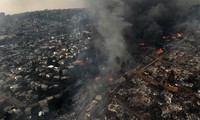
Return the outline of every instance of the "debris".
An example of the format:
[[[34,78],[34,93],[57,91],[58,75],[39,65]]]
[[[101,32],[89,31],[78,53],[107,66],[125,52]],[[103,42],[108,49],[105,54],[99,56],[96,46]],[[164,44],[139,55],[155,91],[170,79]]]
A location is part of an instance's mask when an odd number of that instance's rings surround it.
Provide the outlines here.
[[[100,95],[98,95],[94,98],[99,101],[102,100],[102,96]]]

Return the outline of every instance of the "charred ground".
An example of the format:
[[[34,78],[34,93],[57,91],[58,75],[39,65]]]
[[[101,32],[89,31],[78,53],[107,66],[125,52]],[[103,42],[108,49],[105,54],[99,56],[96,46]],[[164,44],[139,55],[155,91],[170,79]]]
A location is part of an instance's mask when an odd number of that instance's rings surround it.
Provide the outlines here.
[[[89,19],[88,11],[84,9],[66,10],[58,10],[34,12],[15,15],[9,15],[1,14],[0,18],[2,22],[0,27],[1,35],[0,41],[1,69],[0,73],[1,77],[0,84],[0,101],[1,119],[78,119],[110,119],[108,120],[124,119],[199,119],[199,65],[200,67],[199,58],[199,32],[196,26],[199,18],[200,6],[194,6],[184,11],[177,8],[172,0],[158,4],[156,0],[146,4],[145,5],[143,0],[139,2],[127,4],[126,16],[122,16],[128,22],[133,25],[123,31],[123,36],[128,47],[128,51],[134,57],[126,63],[121,62],[121,58],[116,58],[115,62],[121,64],[121,67],[114,76],[110,70],[106,70],[107,66],[103,63],[109,58],[101,48],[101,42],[96,42],[96,39],[103,38],[96,27],[96,23]]]

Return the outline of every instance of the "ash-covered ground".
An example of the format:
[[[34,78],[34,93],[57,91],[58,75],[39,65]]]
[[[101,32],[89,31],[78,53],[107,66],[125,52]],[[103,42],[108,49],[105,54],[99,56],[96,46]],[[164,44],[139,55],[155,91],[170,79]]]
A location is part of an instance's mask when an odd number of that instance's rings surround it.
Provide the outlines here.
[[[127,2],[122,3],[117,0],[114,4],[118,7],[113,7],[112,2],[108,4],[104,2],[91,2],[92,10],[84,9],[54,10],[49,10],[12,15],[0,14],[0,117],[3,120],[52,120],[56,119],[61,120],[141,120],[167,120],[171,119],[196,120],[200,119],[200,47],[199,43],[200,35],[199,16],[200,6],[196,5],[184,9],[184,14],[179,14],[179,9],[172,9],[177,12],[170,13],[172,8],[177,8],[170,2],[158,2],[154,1],[146,6],[143,0],[139,2],[135,0],[132,4]],[[122,10],[125,5],[128,8],[120,12],[118,9]],[[138,7],[131,8],[133,4]],[[129,12],[136,9],[139,11]],[[168,16],[177,17],[172,19]],[[122,12],[127,12],[126,16]],[[157,11],[162,9],[161,13]],[[141,9],[138,8],[143,5]]]

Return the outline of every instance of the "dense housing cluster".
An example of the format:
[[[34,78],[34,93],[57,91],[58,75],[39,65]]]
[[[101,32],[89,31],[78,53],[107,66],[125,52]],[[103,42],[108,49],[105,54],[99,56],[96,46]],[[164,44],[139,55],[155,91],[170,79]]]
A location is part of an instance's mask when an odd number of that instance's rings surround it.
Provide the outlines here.
[[[0,73],[1,78],[0,81],[0,117],[3,119],[14,119],[12,118],[20,119],[24,116],[35,119],[52,111],[58,107],[63,98],[64,95],[76,81],[79,75],[74,75],[76,70],[84,62],[89,62],[89,58],[87,56],[81,57],[80,55],[88,50],[88,42],[90,39],[90,26],[87,24],[88,18],[85,10],[77,9],[72,10],[57,10],[26,13],[9,16],[2,15],[2,19],[5,19],[4,24],[1,25],[0,30],[0,66],[1,64]]]
[[[134,119],[132,120],[162,119],[166,120],[173,119],[200,119],[199,113],[200,109],[200,70],[200,47],[198,43],[199,38],[185,38],[183,33],[177,33],[170,36],[164,35],[160,42],[164,44],[161,49],[153,46],[149,46],[144,42],[139,43],[138,48],[138,54],[134,54],[133,57],[123,70],[120,70],[118,76],[109,75],[104,76],[98,71],[106,71],[104,65],[97,66],[104,60],[102,53],[91,44],[95,43],[94,38],[98,36],[96,32],[93,24],[88,18],[87,10],[83,9],[73,9],[71,10],[50,10],[12,15],[0,14],[0,30],[0,117],[2,120],[11,119],[62,119],[67,119],[71,120],[80,119],[103,120]],[[200,36],[197,30],[196,36]]]

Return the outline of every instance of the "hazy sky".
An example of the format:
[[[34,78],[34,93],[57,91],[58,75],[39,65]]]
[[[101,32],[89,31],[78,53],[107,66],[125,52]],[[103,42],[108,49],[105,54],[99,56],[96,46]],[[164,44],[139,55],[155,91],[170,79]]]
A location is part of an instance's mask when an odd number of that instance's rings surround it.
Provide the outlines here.
[[[84,0],[0,0],[0,12],[5,12],[6,14],[10,14],[23,12],[30,11],[40,10],[49,9],[57,9],[62,8],[60,9],[67,8],[80,8],[84,7]]]
[[[0,0],[0,12],[5,12],[7,14],[19,13],[23,12],[39,10],[50,9],[57,9],[62,8],[60,9],[69,8],[81,8],[85,6],[84,3],[85,0]],[[200,4],[200,0],[178,0],[181,4],[185,5],[198,4],[196,3]]]

